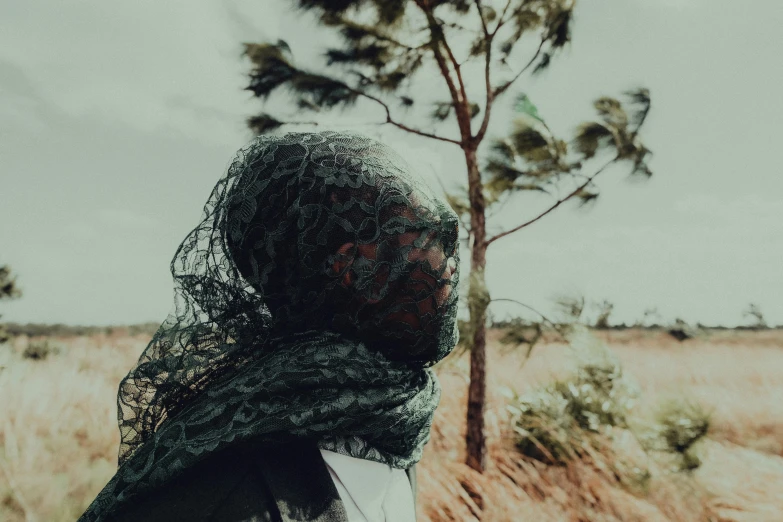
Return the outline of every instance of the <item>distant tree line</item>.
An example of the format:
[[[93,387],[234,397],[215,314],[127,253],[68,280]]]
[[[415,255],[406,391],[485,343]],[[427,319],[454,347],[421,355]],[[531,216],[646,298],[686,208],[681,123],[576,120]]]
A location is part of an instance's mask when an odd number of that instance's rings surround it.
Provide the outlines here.
[[[647,325],[619,323],[600,327],[592,325],[590,327],[597,330],[606,330],[619,331],[633,329],[638,329],[651,331],[671,328],[671,325],[661,324],[651,324]],[[725,326],[721,325],[707,325],[700,323],[696,323],[696,327],[702,330],[762,330],[766,329],[773,330],[783,330],[783,324],[775,326],[766,325],[762,327],[751,325]],[[508,320],[492,321],[491,328],[505,328],[515,324],[514,319]]]
[[[109,335],[117,333],[133,336],[142,334],[151,336],[157,331],[160,326],[160,322],[151,322],[127,325],[99,326],[88,326],[57,324],[31,323],[26,324],[10,322],[4,325],[7,333],[11,336],[27,335],[31,337],[42,336],[87,336],[100,334]]]
[[[655,330],[663,329],[681,331],[685,334],[683,338],[690,338],[689,331],[703,330],[754,330],[783,329],[783,324],[776,326],[768,324],[758,304],[750,303],[742,313],[742,317],[752,321],[748,324],[732,327],[717,325],[707,325],[698,321],[694,326],[677,317],[673,323],[664,323],[661,316],[656,307],[646,308],[642,319],[630,324],[623,323],[611,324],[610,317],[614,309],[614,304],[607,300],[597,301],[588,304],[583,296],[561,296],[555,302],[561,317],[566,319],[564,324],[576,321],[596,330],[621,330],[632,329]],[[527,321],[519,317],[513,317],[509,319],[498,321],[491,318],[490,322],[492,328],[506,328],[514,326],[533,327],[540,325],[541,321]],[[587,317],[584,311],[588,308],[592,308],[596,313],[591,317]],[[531,308],[530,310],[539,315],[540,313]],[[554,327],[555,323],[545,318]]]
[[[10,337],[24,335],[32,337],[45,336],[74,336],[109,335],[116,334],[133,336],[142,334],[152,336],[160,328],[160,323],[153,322],[125,325],[99,326],[90,326],[37,323],[19,323],[12,322],[4,324],[6,334]],[[670,329],[673,325],[661,324],[630,324],[621,323],[602,326],[590,325],[590,327],[599,330],[621,331],[631,329],[640,329],[649,331]],[[766,324],[762,327],[755,325],[744,325],[733,327],[717,325],[705,325],[701,323],[696,323],[695,327],[701,330],[744,330],[783,329],[783,325],[773,326]],[[518,324],[519,318],[500,320],[492,320],[490,327],[494,329],[507,328]],[[681,320],[676,324],[682,324]]]

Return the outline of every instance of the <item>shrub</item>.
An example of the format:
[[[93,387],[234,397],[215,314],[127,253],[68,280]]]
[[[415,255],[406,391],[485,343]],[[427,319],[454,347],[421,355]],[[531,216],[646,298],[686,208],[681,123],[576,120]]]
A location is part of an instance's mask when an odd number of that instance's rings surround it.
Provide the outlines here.
[[[513,402],[506,407],[511,414],[512,429],[520,436],[516,441],[516,446],[523,454],[550,464],[561,465],[574,458],[581,457],[594,441],[590,433],[607,433],[612,426],[627,428],[627,418],[638,392],[635,386],[623,377],[621,366],[608,347],[577,325],[569,334],[569,341],[577,363],[575,372],[567,379],[557,381],[522,396],[513,395]]]
[[[580,366],[575,376],[569,380],[554,382],[553,387],[567,402],[566,411],[578,424],[581,428],[594,432],[600,432],[602,426],[610,426],[627,427],[627,415],[632,405],[634,394],[622,380],[622,373],[620,365],[594,364]]]
[[[48,340],[31,342],[30,342],[22,354],[25,359],[42,360],[46,359],[50,355],[61,353],[59,347],[53,345]]]
[[[570,460],[583,457],[591,449],[600,447],[600,435],[613,436],[613,428],[627,429],[640,442],[645,451],[654,450],[672,455],[678,460],[675,471],[688,471],[698,468],[701,462],[693,446],[709,432],[711,414],[695,402],[684,400],[669,401],[660,406],[654,422],[640,437],[630,425],[633,404],[640,393],[638,387],[623,374],[621,365],[609,348],[580,325],[575,325],[569,334],[569,342],[574,354],[576,369],[570,377],[554,382],[521,396],[511,392],[513,401],[506,407],[511,414],[512,429],[518,436],[514,443],[521,453],[551,465],[563,465]],[[634,469],[626,479],[634,479],[633,475],[643,482],[649,479],[647,470]]]
[[[711,416],[711,412],[707,411],[696,402],[679,400],[666,402],[660,407],[656,418],[658,425],[658,430],[660,438],[664,444],[664,449],[679,456],[679,469],[688,471],[698,468],[702,462],[694,450],[695,444],[706,436],[709,431]]]
[[[517,449],[523,454],[551,465],[563,465],[569,461],[582,456],[584,448],[584,439],[582,431],[573,418],[568,413],[568,400],[551,388],[546,388],[521,397],[516,397],[515,404],[510,404],[506,407],[512,416],[511,422],[513,431],[519,436],[515,442]]]
[[[672,337],[681,342],[686,340],[695,338],[700,336],[701,333],[698,328],[694,328],[681,319],[677,318],[674,325],[667,330],[667,333]]]

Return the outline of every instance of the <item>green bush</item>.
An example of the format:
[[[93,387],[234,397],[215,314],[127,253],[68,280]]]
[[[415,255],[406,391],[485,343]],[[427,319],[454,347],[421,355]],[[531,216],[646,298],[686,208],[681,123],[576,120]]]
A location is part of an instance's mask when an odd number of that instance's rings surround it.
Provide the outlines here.
[[[557,381],[525,395],[517,397],[507,408],[512,415],[512,428],[519,436],[515,444],[523,454],[552,465],[561,465],[572,459],[581,457],[585,454],[587,445],[592,443],[591,434],[606,433],[609,426],[627,427],[627,416],[635,395],[622,381],[622,373],[617,365],[584,365],[569,379]]]
[[[620,363],[606,345],[591,335],[586,328],[575,325],[568,335],[576,366],[575,371],[567,379],[559,380],[522,396],[513,395],[514,400],[507,407],[512,416],[512,428],[519,436],[515,444],[523,454],[550,464],[560,465],[585,453],[587,445],[596,441],[590,434],[607,433],[611,427],[628,428],[627,419],[638,393],[636,387],[624,377]]]
[[[516,433],[515,447],[523,454],[551,465],[563,465],[570,460],[583,457],[591,448],[600,448],[601,435],[612,437],[614,427],[628,430],[639,442],[645,452],[656,451],[675,456],[679,463],[674,470],[685,471],[696,469],[701,462],[693,446],[709,432],[711,413],[703,409],[698,403],[681,399],[667,402],[661,405],[653,424],[647,426],[639,436],[636,432],[642,421],[632,415],[633,404],[640,393],[638,387],[623,374],[620,363],[606,345],[577,324],[568,336],[576,365],[575,371],[567,379],[555,381],[521,396],[511,391],[512,401],[506,406],[511,415],[512,430]],[[634,483],[649,480],[649,471],[631,467],[625,478]]]
[[[587,364],[579,367],[577,373],[569,380],[554,382],[553,389],[564,398],[567,404],[566,411],[578,424],[581,428],[594,432],[600,432],[603,426],[610,426],[627,427],[627,417],[632,406],[635,393],[624,383],[621,367],[616,364]]]
[[[696,443],[701,440],[708,434],[711,422],[711,412],[706,410],[697,402],[683,400],[665,402],[659,409],[656,418],[658,426],[658,435],[664,446],[664,450],[678,455],[680,461],[679,466],[680,470],[692,470],[700,467],[701,461],[695,450]]]
[[[582,431],[568,412],[568,401],[561,395],[550,387],[516,398],[515,403],[507,405],[507,409],[512,415],[512,428],[518,436],[515,442],[517,449],[523,454],[551,465],[562,465],[584,455],[584,439]]]

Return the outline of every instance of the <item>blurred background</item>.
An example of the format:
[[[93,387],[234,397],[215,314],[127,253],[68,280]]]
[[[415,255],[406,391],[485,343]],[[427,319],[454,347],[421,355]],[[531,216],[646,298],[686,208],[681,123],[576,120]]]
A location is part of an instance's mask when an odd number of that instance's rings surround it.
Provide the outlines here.
[[[386,2],[407,6],[405,21],[414,24],[427,5],[437,13],[460,68],[469,101],[478,104],[469,124],[476,134],[486,113],[482,27],[508,21],[494,57],[506,56],[493,72],[495,86],[514,79],[495,102],[476,165],[486,186],[488,238],[543,216],[486,248],[485,292],[494,299],[487,312],[486,425],[487,465],[467,465],[465,413],[474,336],[467,296],[471,264],[466,161],[460,145],[422,136],[421,132],[459,141],[458,113],[431,51],[415,74],[370,91],[387,104],[395,121],[420,131],[414,134],[388,122],[384,105],[363,95],[352,103],[319,81],[272,89],[263,100],[256,80],[271,71],[270,56],[286,57],[284,70],[331,76],[359,88],[361,76],[344,72],[348,57],[326,59],[327,50],[345,47],[346,36],[318,16],[330,2],[273,0],[131,2],[30,0],[0,3],[0,322],[4,323],[0,371],[0,520],[75,520],[117,469],[116,387],[172,307],[171,259],[180,242],[200,220],[203,204],[238,150],[262,130],[358,129],[394,146],[463,217],[461,347],[438,368],[445,394],[420,473],[419,520],[778,520],[783,486],[783,299],[783,182],[773,143],[783,122],[780,96],[783,5],[772,0],[745,3],[680,0]],[[361,5],[354,15],[360,31],[404,35],[404,28],[383,23],[372,2],[338,2]],[[601,170],[624,136],[627,155]],[[551,451],[531,449],[530,434],[543,422],[548,428],[533,438]],[[588,388],[577,405],[567,383]],[[389,56],[366,48],[364,65]]]

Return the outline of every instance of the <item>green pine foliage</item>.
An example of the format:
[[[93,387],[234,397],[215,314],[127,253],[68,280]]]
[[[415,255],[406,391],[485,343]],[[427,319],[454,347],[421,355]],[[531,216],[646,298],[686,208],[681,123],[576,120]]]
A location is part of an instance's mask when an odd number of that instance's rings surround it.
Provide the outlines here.
[[[426,138],[457,145],[465,159],[468,186],[455,194],[444,190],[446,198],[459,217],[474,261],[467,298],[470,320],[460,323],[460,349],[475,350],[472,394],[485,387],[484,363],[486,320],[491,299],[484,283],[484,271],[474,275],[477,267],[485,267],[487,249],[493,242],[532,224],[572,198],[583,205],[596,201],[599,192],[593,180],[614,162],[631,162],[631,175],[651,176],[646,160],[650,153],[637,136],[650,108],[649,90],[642,88],[627,92],[624,101],[604,96],[595,100],[596,120],[582,124],[571,139],[555,136],[531,100],[522,93],[514,107],[519,115],[509,133],[490,139],[490,155],[481,146],[491,131],[491,116],[505,109],[497,104],[523,74],[540,75],[552,66],[557,56],[571,43],[576,0],[512,0],[495,3],[484,0],[300,0],[291,3],[302,13],[315,14],[321,25],[333,28],[342,41],[338,47],[323,49],[321,71],[307,70],[297,63],[288,42],[244,43],[244,55],[251,61],[247,90],[266,101],[273,92],[284,91],[303,114],[354,108],[360,98],[382,108],[386,117],[378,122]],[[500,207],[519,191],[553,199],[551,206],[536,217],[524,218],[518,226],[490,237],[487,233],[487,209],[496,204]],[[475,470],[483,471],[482,426],[483,397],[472,395],[468,403],[467,462]],[[289,121],[278,115],[262,113],[247,119],[247,125],[258,134],[273,132],[285,125],[317,122]],[[514,51],[522,37],[539,43],[531,57],[519,57]],[[438,75],[436,87],[423,89],[413,83],[418,72]],[[613,158],[591,174],[586,164],[606,151],[610,152]],[[427,115],[433,130],[416,127],[423,122],[403,122],[399,115]],[[467,74],[466,65],[475,64],[482,74]],[[536,333],[520,339],[531,347]],[[451,136],[438,132],[450,125]]]
[[[605,150],[613,154],[613,161],[623,161],[632,163],[631,175],[650,177],[652,173],[646,162],[651,152],[638,140],[638,131],[645,119],[650,107],[649,90],[642,89],[626,92],[626,106],[614,98],[602,97],[595,101],[594,105],[600,121],[585,122],[579,125],[573,139],[569,142],[556,138],[538,114],[537,109],[524,93],[518,96],[516,107],[519,116],[515,119],[513,132],[508,137],[494,139],[490,147],[490,155],[485,167],[485,196],[489,204],[499,201],[503,194],[518,191],[536,191],[551,194],[566,182],[584,178],[583,171],[584,162]],[[598,193],[591,177],[571,195],[583,204],[596,200]]]

